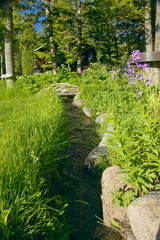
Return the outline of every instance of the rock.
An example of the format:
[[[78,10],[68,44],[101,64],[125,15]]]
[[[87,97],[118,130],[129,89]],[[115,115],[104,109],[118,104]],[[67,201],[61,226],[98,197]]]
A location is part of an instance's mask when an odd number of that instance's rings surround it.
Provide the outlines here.
[[[151,192],[144,195],[134,200],[129,206],[127,211],[131,227],[136,239],[139,240],[159,240],[160,238],[160,191],[156,192]]]
[[[103,137],[102,137],[101,141],[98,146],[101,147],[103,146],[104,148],[106,145],[107,133],[104,133]]]
[[[125,189],[127,186],[127,184],[122,180],[120,178],[125,176],[125,174],[117,174],[118,170],[120,170],[120,167],[118,166],[111,166],[104,171],[102,175],[101,185],[102,187],[102,193],[101,197],[102,201],[103,219],[105,225],[110,226],[110,220],[112,220],[112,219],[121,223],[122,222],[126,221],[127,217],[127,212],[126,208],[114,206],[112,203],[112,200],[111,193],[115,188],[120,189]]]
[[[74,98],[72,103],[75,107],[80,108],[82,107],[82,99],[80,98]]]
[[[93,237],[93,240],[120,240],[125,239],[120,235],[122,234],[118,231],[115,231],[117,230],[110,227],[102,225],[99,225],[96,229],[95,233]]]
[[[114,136],[112,134],[107,132],[106,134],[105,132],[102,138],[100,144],[99,142],[99,146],[106,146],[106,138],[107,140],[110,136]],[[109,124],[107,128],[108,131],[113,132],[113,128],[111,124]]]
[[[96,165],[98,162],[100,158],[101,157],[106,158],[108,154],[107,149],[106,151],[105,147],[101,146],[99,147],[97,147],[93,149],[87,157],[84,164],[85,169],[89,170],[87,171],[91,171],[95,170],[96,166]]]
[[[85,107],[84,106],[83,111],[87,116],[91,118],[92,117],[91,110],[89,108]]]
[[[136,240],[136,239],[133,234],[130,234],[127,238],[127,240]]]
[[[146,69],[145,73],[145,77],[148,77],[150,81],[150,85],[153,86],[158,84],[159,86],[160,82],[160,67],[155,66],[151,66],[153,67],[148,67],[150,68]],[[154,65],[153,63],[152,65]],[[156,82],[157,80],[157,84]]]
[[[107,115],[107,113],[105,113],[99,116],[95,119],[95,123],[100,124],[102,124],[104,120]]]

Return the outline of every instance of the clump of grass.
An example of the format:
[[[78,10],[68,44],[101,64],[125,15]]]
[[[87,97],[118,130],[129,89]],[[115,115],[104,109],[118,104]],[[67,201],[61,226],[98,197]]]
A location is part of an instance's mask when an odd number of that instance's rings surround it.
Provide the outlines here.
[[[0,209],[0,239],[7,239],[57,239],[62,235],[66,240],[70,231],[67,226],[64,214],[67,205],[63,203],[56,184],[60,184],[60,174],[63,174],[63,166],[65,165],[63,151],[66,145],[65,137],[64,118],[63,107],[58,97],[54,94],[48,93],[42,96],[36,96],[25,99],[11,101],[0,103],[1,122],[0,123]],[[5,112],[8,108],[8,113]]]

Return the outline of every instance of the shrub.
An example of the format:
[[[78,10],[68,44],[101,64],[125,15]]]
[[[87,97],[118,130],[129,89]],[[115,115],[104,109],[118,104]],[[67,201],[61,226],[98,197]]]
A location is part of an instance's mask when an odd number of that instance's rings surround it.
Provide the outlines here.
[[[42,89],[46,87],[51,85],[51,84],[63,82],[68,82],[72,84],[79,84],[80,80],[79,76],[75,73],[70,71],[70,70],[63,66],[62,67],[57,69],[57,75],[55,75],[50,71],[48,71],[44,73],[35,73],[32,75],[28,76],[26,75],[18,77],[17,78],[15,85],[18,89],[20,89],[25,93],[36,93],[40,91]]]

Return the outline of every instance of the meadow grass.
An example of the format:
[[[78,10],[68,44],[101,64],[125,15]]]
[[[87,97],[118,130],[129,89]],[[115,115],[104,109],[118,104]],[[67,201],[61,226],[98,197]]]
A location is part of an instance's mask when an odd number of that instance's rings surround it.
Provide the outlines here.
[[[64,162],[65,156],[66,141],[65,136],[65,123],[63,106],[59,98],[54,94],[47,93],[41,96],[35,96],[25,97],[19,93],[19,98],[15,97],[14,88],[8,93],[6,89],[1,96],[0,109],[0,173],[0,239],[54,239],[58,239],[62,236],[67,239],[70,231],[65,219],[64,212],[67,204],[62,203],[62,198],[59,194],[59,186],[62,182],[61,176],[65,167],[66,163]]]

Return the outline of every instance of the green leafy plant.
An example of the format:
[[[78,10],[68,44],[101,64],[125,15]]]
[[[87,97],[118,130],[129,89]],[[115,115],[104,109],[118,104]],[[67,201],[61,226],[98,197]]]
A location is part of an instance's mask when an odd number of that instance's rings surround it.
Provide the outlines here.
[[[120,190],[114,189],[114,191],[112,193],[112,200],[113,204],[119,207],[127,207],[131,202],[132,201],[135,199],[135,194],[133,190],[133,189]]]
[[[58,68],[57,71],[57,75],[55,75],[50,71],[49,71],[42,73],[34,73],[33,75],[27,76],[26,75],[18,77],[17,78],[16,82],[14,87],[25,93],[29,94],[30,93],[34,94],[38,92],[42,89],[51,85],[51,84],[64,82],[68,82],[72,84],[79,84],[80,82],[80,78],[77,73],[72,72],[64,66],[62,64],[61,68]]]
[[[100,73],[93,68],[93,77],[91,68],[89,76],[85,75],[80,86],[80,96],[83,100],[84,105],[90,107],[93,112],[93,117],[96,117],[96,113],[100,114],[107,113],[103,123],[101,126],[101,132],[110,134],[106,141],[106,148],[109,153],[109,157],[101,165],[104,169],[108,167],[108,161],[110,165],[119,165],[121,168],[121,173],[125,173],[127,177],[123,177],[124,181],[132,186],[133,190],[129,190],[123,193],[118,191],[113,193],[114,202],[122,206],[127,206],[133,198],[144,194],[150,191],[160,189],[160,181],[159,176],[160,170],[159,163],[160,149],[159,145],[160,141],[159,136],[160,132],[159,115],[159,102],[160,96],[156,86],[149,86],[149,78],[145,78],[144,72],[147,66],[137,63],[137,58],[139,54],[139,50],[134,52],[134,67],[129,63],[129,67],[128,76],[116,71],[110,72],[104,71],[104,77],[102,80]],[[112,127],[112,131],[107,129],[109,123]]]

